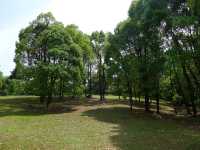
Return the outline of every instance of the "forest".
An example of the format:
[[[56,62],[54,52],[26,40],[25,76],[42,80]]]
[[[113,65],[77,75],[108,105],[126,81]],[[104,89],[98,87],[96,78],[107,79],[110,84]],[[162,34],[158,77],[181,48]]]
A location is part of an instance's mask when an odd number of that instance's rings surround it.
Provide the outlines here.
[[[67,95],[73,98],[82,96],[91,97],[93,93],[100,95],[100,100],[104,102],[106,93],[129,99],[131,107],[134,105],[134,100],[139,100],[144,97],[145,106],[145,111],[149,110],[151,101],[156,101],[157,109],[157,113],[159,113],[159,105],[160,99],[168,101],[178,106],[184,105],[188,113],[196,116],[198,107],[200,106],[200,70],[199,29],[200,25],[199,22],[200,12],[198,8],[199,2],[192,0],[187,2],[183,1],[170,1],[164,0],[160,1],[152,0],[147,1],[142,0],[132,3],[129,10],[129,17],[117,25],[114,33],[105,33],[102,31],[95,31],[90,36],[80,31],[76,25],[71,25],[65,26],[56,20],[50,12],[41,14],[24,29],[22,29],[19,35],[19,40],[16,44],[16,51],[15,59],[16,67],[8,78],[4,78],[1,74],[1,95],[35,95],[40,96],[42,102],[46,102],[47,108],[50,103],[53,96],[63,97]]]
[[[46,13],[42,13],[25,28],[20,31],[16,45],[14,61],[16,65],[10,76],[6,77],[0,74],[0,95],[5,96],[36,96],[42,106],[39,111],[46,111],[55,103],[59,101],[64,101],[76,103],[84,99],[98,102],[100,105],[110,103],[109,96],[114,97],[114,103],[125,102],[128,112],[134,113],[138,111],[139,106],[146,115],[153,114],[157,119],[163,116],[165,113],[163,109],[165,105],[169,106],[172,111],[173,116],[182,116],[184,121],[189,120],[199,127],[200,89],[200,0],[138,0],[133,1],[128,11],[128,18],[118,23],[115,28],[114,32],[93,31],[90,35],[81,31],[78,26],[73,24],[65,26],[63,23],[56,20],[51,12]],[[187,147],[179,143],[175,146],[166,148],[167,149],[183,149]],[[113,111],[107,111],[114,117],[118,117],[113,113],[125,112],[124,108],[117,111],[113,107]],[[100,110],[94,113],[100,116],[106,114],[106,110]],[[189,149],[194,150],[200,149],[200,144]],[[197,139],[200,138],[199,130],[195,130]],[[120,149],[133,149],[130,147],[119,147],[120,143],[117,147]],[[133,117],[125,114],[126,118]],[[148,149],[147,147],[141,147],[141,149]],[[154,144],[150,149],[155,149]],[[164,121],[163,126],[168,121]],[[157,149],[162,149],[158,145]],[[131,127],[127,128],[131,131]],[[163,147],[163,143],[159,144]],[[118,114],[123,117],[123,114]]]

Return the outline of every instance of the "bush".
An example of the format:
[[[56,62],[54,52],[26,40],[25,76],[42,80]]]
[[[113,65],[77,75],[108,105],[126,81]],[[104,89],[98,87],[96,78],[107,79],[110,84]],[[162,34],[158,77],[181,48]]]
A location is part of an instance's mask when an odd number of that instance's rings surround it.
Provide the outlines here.
[[[183,99],[183,97],[177,94],[175,94],[172,99],[174,104],[178,104],[176,103],[180,104],[181,104],[181,103]]]
[[[10,80],[12,79],[7,79],[6,83],[5,81],[5,86],[3,92],[5,95],[25,95],[26,93],[26,89],[25,91],[26,85],[25,81],[14,79]]]

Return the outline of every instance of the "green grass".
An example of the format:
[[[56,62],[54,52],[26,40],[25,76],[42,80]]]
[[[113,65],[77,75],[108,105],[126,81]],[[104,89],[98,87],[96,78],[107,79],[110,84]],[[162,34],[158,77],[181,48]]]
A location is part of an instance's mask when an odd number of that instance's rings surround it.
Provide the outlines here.
[[[160,118],[152,114],[148,114],[138,107],[131,112],[126,104],[122,104],[120,101],[101,104],[94,99],[92,100],[72,101],[70,100],[63,103],[57,103],[52,105],[48,113],[42,108],[44,107],[40,105],[37,97],[0,97],[0,149],[5,150],[9,149],[12,150],[30,150],[34,149],[57,150],[63,149],[68,150],[78,149],[83,150],[105,149],[136,150],[200,150],[200,139],[199,118],[176,118],[164,115]]]
[[[106,95],[105,98],[109,100],[118,100],[120,98],[118,96],[112,95]],[[94,95],[91,97],[99,99],[101,97],[98,95]],[[121,96],[121,98],[122,98],[122,97]]]

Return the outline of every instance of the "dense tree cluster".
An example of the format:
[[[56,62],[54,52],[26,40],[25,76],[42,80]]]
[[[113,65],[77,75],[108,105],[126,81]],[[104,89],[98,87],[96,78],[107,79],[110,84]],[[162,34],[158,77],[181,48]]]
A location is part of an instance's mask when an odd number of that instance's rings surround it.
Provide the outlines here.
[[[34,94],[40,96],[42,101],[47,98],[47,108],[53,96],[58,96],[63,97],[65,92],[73,97],[81,95],[83,93],[84,81],[86,73],[85,68],[90,64],[92,47],[91,46],[89,37],[81,32],[75,25],[71,25],[64,27],[63,23],[57,22],[50,12],[46,14],[41,14],[27,27],[20,32],[19,37],[19,41],[16,45],[16,57],[15,55],[16,69],[18,78],[21,78],[27,82],[26,88]]]
[[[61,23],[55,20],[51,13],[41,14],[27,27],[20,32],[19,36],[19,40],[16,45],[16,57],[15,55],[16,68],[7,82],[13,86],[8,86],[14,91],[12,88],[19,84],[19,93],[24,94],[33,94],[41,97],[41,101],[46,100],[48,106],[53,96],[61,96],[68,95],[74,97],[84,95],[90,97],[94,94],[99,94],[102,101],[105,100],[105,94],[112,94],[129,98],[131,109],[134,104],[134,100],[144,100],[145,111],[149,111],[152,100],[155,100],[157,113],[160,111],[160,99],[171,101],[174,106],[184,105],[188,113],[196,115],[200,100],[200,9],[200,2],[197,0],[139,0],[133,1],[128,12],[129,16],[125,21],[119,23],[113,33],[93,32],[90,36],[83,33],[74,25],[65,26]],[[0,75],[0,88],[2,88],[3,82]]]
[[[184,104],[189,114],[191,105],[193,114],[196,115],[197,111],[197,104],[199,104],[199,84],[200,79],[199,62],[200,62],[199,37],[200,22],[199,17],[199,2],[196,0],[185,1],[185,0],[180,1],[166,0],[156,1],[158,0],[140,0],[133,2],[129,10],[129,18],[123,22],[120,23],[115,30],[115,34],[110,34],[109,39],[109,44],[107,54],[107,63],[111,72],[111,79],[116,82],[124,81],[127,86],[127,92],[128,92],[131,104],[132,104],[132,98],[133,92],[136,97],[144,96],[145,102],[145,107],[146,111],[149,111],[150,99],[156,100],[157,104],[157,111],[159,114],[159,102],[160,98],[167,100],[174,100],[174,105]],[[123,83],[117,83],[120,91],[119,85]]]

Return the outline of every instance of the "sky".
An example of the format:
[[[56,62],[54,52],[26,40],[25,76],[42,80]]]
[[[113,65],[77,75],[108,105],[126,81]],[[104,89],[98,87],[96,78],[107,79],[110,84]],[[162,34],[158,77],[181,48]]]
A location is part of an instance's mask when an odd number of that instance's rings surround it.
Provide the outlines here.
[[[14,69],[15,65],[13,61],[15,54],[15,44],[18,39],[18,35],[21,29],[24,28],[41,13],[51,12],[57,20],[62,22],[66,25],[71,24],[75,24],[84,32],[89,34],[94,31],[98,31],[102,30],[106,32],[112,32],[118,23],[126,19],[128,15],[128,10],[132,0],[0,0],[0,70],[5,76],[10,75],[10,72]]]

